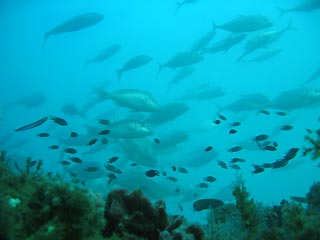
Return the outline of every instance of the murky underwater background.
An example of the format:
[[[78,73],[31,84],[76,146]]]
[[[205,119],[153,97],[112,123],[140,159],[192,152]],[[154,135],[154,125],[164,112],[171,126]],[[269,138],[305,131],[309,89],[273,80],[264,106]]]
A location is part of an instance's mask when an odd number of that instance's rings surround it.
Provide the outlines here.
[[[43,160],[46,171],[61,173],[67,181],[80,180],[80,184],[104,196],[112,189],[121,187],[133,190],[140,188],[153,200],[166,199],[169,212],[174,213],[181,211],[190,219],[201,221],[205,214],[193,211],[192,201],[202,198],[216,198],[226,201],[232,201],[232,182],[241,174],[251,195],[257,200],[266,203],[276,203],[291,196],[304,196],[313,182],[319,181],[319,166],[308,157],[302,156],[303,148],[309,145],[305,141],[306,129],[316,129],[319,125],[320,90],[319,79],[304,84],[319,66],[320,18],[319,11],[303,12],[289,12],[280,17],[280,12],[276,7],[291,8],[294,1],[238,1],[234,0],[222,1],[201,0],[183,6],[175,13],[177,5],[174,0],[151,0],[121,1],[117,0],[21,1],[2,0],[0,8],[0,37],[1,115],[0,146],[23,164],[26,157]],[[111,99],[94,104],[97,92],[102,89],[111,93],[121,89],[138,89],[150,93],[160,107],[176,102],[187,104],[188,110],[179,116],[161,124],[153,124],[145,120],[152,113],[132,110],[119,106]],[[263,15],[273,23],[271,27],[248,33],[243,41],[227,50],[215,53],[206,52],[219,41],[235,35],[219,27],[223,23],[244,15]],[[164,64],[178,53],[189,51],[202,36],[212,31],[216,32],[211,41],[197,52],[205,59],[192,65],[190,75],[176,83],[171,83],[175,75],[182,67],[163,68],[158,75],[159,63]],[[129,141],[96,134],[109,127],[98,122],[102,119],[113,122],[129,119],[145,122],[153,130],[153,135]],[[44,34],[65,21],[88,12],[94,12],[104,15],[103,20],[92,26],[73,32],[50,36],[43,47]],[[268,31],[285,29],[291,23],[291,28],[275,41],[254,51],[238,61],[248,41],[258,34],[262,34]],[[272,163],[283,157],[292,148],[299,148],[298,155],[282,168],[268,169],[256,175],[252,164]],[[118,81],[117,70],[122,68],[127,61],[138,55],[148,55],[152,60],[144,65],[123,73],[122,79]],[[65,119],[69,125],[62,126],[50,120],[41,126],[25,131],[13,131],[18,128],[50,115]],[[101,63],[85,63],[115,43],[122,47],[119,51]],[[119,157],[112,165],[123,172],[114,174],[115,180],[110,181],[111,171],[103,167],[111,157]],[[254,61],[257,56],[271,50],[278,50],[277,54],[263,61]],[[162,147],[166,141],[178,137],[178,133],[183,135],[181,142]],[[241,170],[233,169],[230,161],[234,158],[242,158],[246,161],[237,163]],[[267,142],[253,142],[253,138],[262,134],[268,135]],[[78,153],[72,156],[64,151],[69,147],[75,148]],[[273,100],[286,91],[290,93],[275,104]],[[150,177],[145,173],[150,170],[159,171],[159,176]],[[214,176],[217,181],[205,183],[204,177]],[[76,132],[82,141],[70,138],[70,132]],[[71,162],[70,157],[81,157],[82,163]],[[252,99],[240,100],[248,94],[259,94]],[[239,152],[227,151],[234,146],[242,146]],[[227,163],[227,170],[218,165],[218,160]],[[240,101],[240,107],[232,108],[228,105]],[[38,137],[38,133],[49,133],[50,137]],[[280,130],[285,124],[294,128],[287,130]],[[59,145],[59,150],[49,149],[53,145]],[[94,139],[99,140],[91,146],[87,144]],[[205,90],[212,90],[205,99]],[[259,101],[264,98],[269,99],[264,104]],[[268,150],[267,146],[276,146],[276,149]],[[188,173],[180,172],[181,168],[187,169]],[[231,126],[238,121],[241,126]],[[64,161],[68,161],[71,165],[63,165]],[[214,148],[207,152],[209,146]],[[231,129],[238,131],[232,134]],[[181,111],[177,108],[173,112]]]

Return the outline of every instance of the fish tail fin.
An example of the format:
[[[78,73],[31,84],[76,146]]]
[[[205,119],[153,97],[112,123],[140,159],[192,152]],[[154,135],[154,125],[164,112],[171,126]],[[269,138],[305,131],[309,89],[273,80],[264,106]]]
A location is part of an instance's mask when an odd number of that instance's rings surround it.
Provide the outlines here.
[[[279,17],[281,17],[288,12],[288,10],[278,7],[276,7],[279,12],[280,12]]]
[[[44,48],[47,41],[47,40],[51,34],[49,33],[51,32],[47,32],[44,34],[44,38],[42,46]]]
[[[164,67],[164,65],[160,63],[158,63],[159,69],[158,67],[158,72],[157,72],[156,76],[157,78]]]
[[[175,16],[176,15],[182,6],[183,4],[184,3],[180,2],[177,1],[176,3],[177,7],[175,12]]]
[[[123,71],[124,70],[121,69],[117,70],[118,81],[119,80],[120,81],[122,77]]]
[[[109,92],[105,91],[98,87],[93,87],[93,90],[95,94],[96,94],[98,99],[109,99],[111,98],[111,94]]]

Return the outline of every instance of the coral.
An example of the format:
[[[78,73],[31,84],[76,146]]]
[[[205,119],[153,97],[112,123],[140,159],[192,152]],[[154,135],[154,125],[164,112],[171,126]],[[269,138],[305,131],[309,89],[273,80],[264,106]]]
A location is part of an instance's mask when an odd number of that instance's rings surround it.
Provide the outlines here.
[[[314,184],[313,185],[310,189],[309,193],[305,196],[307,196],[307,200],[309,208],[320,213],[320,182]]]
[[[304,155],[311,154],[311,158],[314,160],[318,159],[320,156],[320,129],[315,132],[316,138],[313,135],[312,137],[312,132],[308,135],[304,139],[312,145],[311,147],[304,148],[304,152],[303,153]]]

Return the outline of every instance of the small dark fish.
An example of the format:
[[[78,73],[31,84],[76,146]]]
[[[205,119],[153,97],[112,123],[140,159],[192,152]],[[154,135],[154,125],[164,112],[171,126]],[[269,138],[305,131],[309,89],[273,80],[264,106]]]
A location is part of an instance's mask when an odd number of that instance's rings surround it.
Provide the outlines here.
[[[48,133],[40,133],[36,136],[43,137],[48,137],[51,135]]]
[[[70,154],[76,154],[77,152],[77,150],[73,148],[67,148],[63,151]]]
[[[276,112],[274,113],[280,116],[286,116],[288,114],[286,112],[278,111],[280,112]]]
[[[179,180],[177,178],[170,176],[168,176],[167,179],[174,182],[177,182]]]
[[[237,133],[237,130],[233,129],[232,128],[229,132],[229,134],[233,134]]]
[[[167,176],[167,172],[165,171],[163,171],[161,172],[163,176]]]
[[[217,114],[219,119],[224,121],[228,120],[227,119],[224,115],[218,114]]]
[[[262,164],[262,167],[265,168],[272,168],[272,163],[266,163]]]
[[[230,148],[226,151],[231,152],[237,152],[242,150],[242,147],[240,146],[237,146]]]
[[[195,211],[199,211],[206,210],[211,208],[213,209],[222,206],[224,204],[221,200],[215,199],[201,199],[194,202],[193,203],[193,207]]]
[[[212,176],[208,176],[204,178],[203,177],[203,181],[210,182],[212,183],[216,181],[216,178]]]
[[[270,112],[266,110],[260,110],[260,113],[262,113],[266,115],[270,115]]]
[[[217,161],[219,166],[225,169],[227,169],[228,168],[226,163],[223,161],[219,160]]]
[[[265,134],[260,134],[262,135],[258,135],[251,140],[254,142],[263,141],[267,139],[269,136]]]
[[[44,117],[39,120],[30,124],[24,126],[19,128],[15,129],[15,131],[22,131],[31,129],[39,126],[43,124],[43,123],[47,121],[48,117]]]
[[[102,144],[107,144],[109,142],[108,139],[104,138],[102,138],[101,141]]]
[[[283,160],[288,161],[294,158],[297,154],[299,150],[299,148],[293,148],[289,149],[289,150],[283,158]]]
[[[158,144],[160,143],[160,140],[158,138],[154,138],[154,142]]]
[[[51,120],[52,120],[59,125],[63,126],[67,126],[68,125],[67,121],[59,117],[53,116],[51,116]]]
[[[70,138],[71,137],[73,138],[78,137],[78,133],[74,132],[71,132],[70,134]]]
[[[305,197],[291,196],[290,199],[297,202],[305,204],[308,204],[307,198]]]
[[[179,167],[178,170],[179,172],[184,173],[188,173],[187,169],[182,167]]]
[[[116,156],[113,157],[111,157],[108,161],[109,164],[111,164],[115,162],[120,158]]]
[[[99,170],[98,167],[89,167],[85,169],[87,172],[97,172]]]
[[[95,144],[96,142],[97,144],[98,139],[93,139],[89,141],[87,145],[87,146],[91,146]]]
[[[109,184],[113,181],[117,179],[117,176],[115,174],[111,173],[107,175],[109,177],[108,184]]]
[[[245,162],[245,159],[241,158],[234,158],[230,160],[230,163],[243,162]]]
[[[288,160],[282,159],[283,160],[279,160],[277,161],[272,163],[272,168],[275,169],[276,168],[280,168],[286,166],[288,164]]]
[[[104,119],[100,119],[99,122],[100,124],[105,125],[109,125],[112,123],[108,120]]]
[[[76,163],[82,163],[83,162],[82,159],[81,159],[78,157],[72,157],[68,158],[73,162]]]
[[[122,171],[119,169],[118,169],[112,165],[110,164],[106,165],[108,164],[105,164],[105,168],[110,171],[117,174],[122,174]]]
[[[68,165],[72,164],[68,161],[64,160],[65,161],[61,161],[59,162],[63,165]]]
[[[237,164],[232,164],[229,166],[233,169],[237,170],[241,170],[241,167]]]
[[[208,152],[212,150],[214,148],[212,146],[208,146],[207,149],[206,147],[204,151]]]
[[[274,147],[278,147],[280,145],[275,141],[272,142],[272,143]]]
[[[241,125],[241,123],[239,122],[235,122],[231,124],[231,126],[236,127]]]
[[[37,160],[33,160],[28,163],[28,167],[31,167],[35,166],[38,161]]]
[[[131,166],[133,167],[137,166],[137,163],[132,163]]]
[[[263,150],[271,151],[275,151],[278,149],[274,146],[269,145],[264,147],[263,146]]]
[[[145,173],[147,177],[153,177],[161,175],[159,174],[161,173],[157,170],[149,170],[145,172]]]
[[[201,183],[197,184],[198,187],[203,188],[208,188],[209,186],[209,184],[205,183]]]
[[[171,167],[173,171],[176,171],[177,170],[176,166],[173,166]]]
[[[219,120],[215,120],[214,123],[218,125],[222,122]]]
[[[292,130],[293,128],[293,126],[289,125],[285,125],[281,127],[281,130],[288,131],[288,130]]]
[[[99,135],[106,135],[110,133],[110,130],[103,130],[99,132]]]
[[[58,145],[52,145],[48,147],[50,148],[48,149],[52,149],[55,150],[60,148],[60,146]]]
[[[264,167],[260,165],[252,164],[252,165],[254,168],[255,169],[252,173],[256,174],[259,173],[264,172]]]

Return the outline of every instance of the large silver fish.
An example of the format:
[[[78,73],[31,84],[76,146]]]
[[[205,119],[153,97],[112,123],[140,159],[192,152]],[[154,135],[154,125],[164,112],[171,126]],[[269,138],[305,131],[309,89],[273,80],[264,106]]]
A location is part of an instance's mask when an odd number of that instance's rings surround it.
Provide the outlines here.
[[[117,70],[118,77],[119,81],[121,79],[124,72],[128,72],[129,71],[140,67],[148,63],[152,60],[152,58],[146,55],[138,55],[128,60],[121,69]]]
[[[212,44],[209,48],[203,50],[204,53],[216,53],[221,51],[226,52],[232,47],[238,44],[246,38],[247,34],[245,33],[240,33],[238,34],[232,34],[225,38]]]
[[[139,138],[149,136],[153,134],[153,132],[151,128],[145,124],[134,120],[126,119],[127,120],[123,120],[115,122],[114,122],[107,126],[107,129],[111,131],[110,132],[107,137],[114,138]]]
[[[47,39],[51,36],[69,32],[75,32],[94,25],[103,20],[104,16],[101,14],[93,12],[89,12],[91,13],[86,13],[72,18],[61,24],[55,27],[51,30],[45,33],[44,39],[43,46],[45,46]]]
[[[307,0],[309,1],[304,1],[304,2],[298,5],[291,8],[283,9],[278,7],[281,13],[281,16],[289,12],[309,12],[320,8],[320,0]]]
[[[105,49],[100,53],[93,58],[89,60],[86,61],[86,65],[90,64],[91,63],[100,63],[106,60],[116,54],[121,48],[122,47],[118,44],[114,44]]]
[[[218,25],[216,25],[216,28],[220,28],[231,32],[236,33],[251,32],[260,30],[268,28],[272,26],[273,26],[273,24],[269,19],[264,16],[258,15],[241,15],[224,24]]]
[[[112,93],[111,93],[101,90],[100,91],[99,95],[104,97],[106,99],[111,99],[116,103],[121,106],[129,108],[135,111],[150,112],[160,111],[159,110],[160,108],[158,104],[152,96],[151,94],[145,91],[134,89],[121,89],[123,90],[118,90]]]
[[[276,48],[272,49],[269,49],[265,50],[261,53],[260,54],[255,56],[250,59],[247,60],[247,62],[262,62],[274,57],[282,52],[282,49],[280,48]]]
[[[188,4],[193,4],[199,0],[185,0],[181,2],[176,2],[177,6],[175,14],[177,14],[181,7]]]

